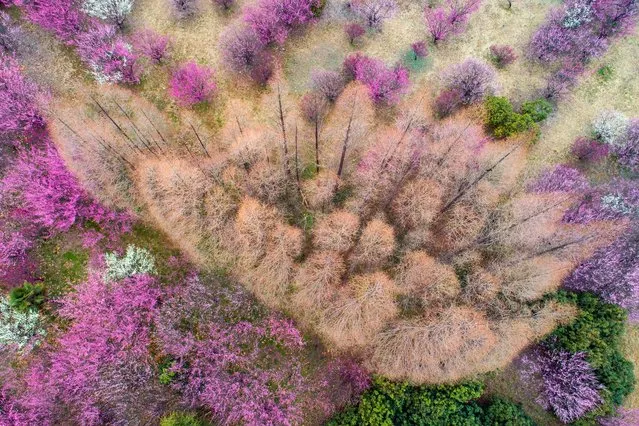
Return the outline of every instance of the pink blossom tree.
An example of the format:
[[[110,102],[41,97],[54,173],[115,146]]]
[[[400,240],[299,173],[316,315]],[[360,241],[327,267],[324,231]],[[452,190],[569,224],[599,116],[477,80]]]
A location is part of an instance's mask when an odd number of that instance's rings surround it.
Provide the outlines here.
[[[57,345],[47,347],[45,354],[31,365],[25,377],[26,388],[16,403],[16,409],[29,424],[53,425],[66,420],[79,424],[97,424],[107,422],[126,422],[124,407],[154,378],[149,350],[151,339],[151,324],[158,311],[158,289],[153,279],[146,275],[138,275],[124,280],[115,285],[107,284],[95,274],[85,283],[78,286],[77,291],[63,298],[59,314],[71,324],[59,337]]]
[[[491,45],[489,49],[490,53],[491,59],[497,67],[502,68],[512,63],[517,59],[517,55],[512,47],[507,45]]]
[[[216,83],[213,79],[213,73],[211,69],[197,64],[194,62],[189,62],[179,67],[174,73],[169,84],[169,92],[174,99],[180,104],[184,106],[190,106],[201,103],[210,101],[215,94],[217,89]]]
[[[344,27],[345,31],[350,43],[353,44],[362,36],[365,34],[365,30],[360,24],[354,23],[349,23]]]
[[[434,8],[427,6],[425,10],[425,19],[429,34],[430,34],[434,43],[447,39],[450,35],[463,32],[465,30],[467,22],[471,14],[475,12],[481,4],[481,0],[446,0],[444,5]]]
[[[81,57],[88,65],[97,81],[101,83],[112,82],[137,83],[141,72],[136,54],[132,51],[132,46],[124,41],[118,34],[115,26],[103,24],[96,24],[84,32],[79,34],[75,43]]]
[[[55,147],[49,140],[45,140],[42,147],[35,146],[21,150],[12,167],[8,170],[0,183],[0,188],[15,197],[12,213],[16,219],[37,225],[53,235],[68,230],[74,225],[90,220],[108,228],[112,226],[122,231],[129,230],[130,224],[128,216],[110,211],[92,200],[83,190],[76,179],[66,168]]]
[[[38,99],[38,89],[36,85],[24,77],[18,63],[12,57],[0,54],[0,133],[7,133],[14,135],[22,134],[42,130],[45,124],[43,119],[39,112],[37,107]]]
[[[521,362],[523,367],[520,372],[523,381],[532,385],[538,393],[536,401],[545,409],[553,411],[562,422],[567,423],[574,421],[604,401],[599,393],[602,388],[592,368],[586,359],[586,353],[572,353],[540,345],[523,357]]]
[[[444,7],[431,8],[427,7],[425,11],[425,20],[428,31],[434,44],[446,40],[453,31],[452,24],[450,23],[448,15]]]
[[[472,58],[470,58],[458,64],[453,65],[444,72],[443,78],[446,88],[450,90],[454,90],[458,92],[462,103],[468,105],[479,101],[486,95],[494,91],[495,70],[485,62]]]
[[[147,57],[156,64],[160,64],[166,58],[169,47],[169,39],[168,37],[147,29],[148,30],[143,30],[133,36],[135,49],[143,55]]]
[[[401,65],[397,65],[392,68],[388,67],[380,60],[356,54],[346,58],[344,65],[345,68],[351,68],[355,79],[367,86],[371,99],[376,103],[390,105],[398,103],[400,99],[401,94],[407,90],[409,82],[409,74],[407,69]]]
[[[77,35],[84,30],[87,24],[87,18],[85,14],[81,12],[81,2],[77,0],[35,0],[25,4],[26,15],[29,20],[47,30],[51,31],[62,41],[67,44],[73,44]]]
[[[220,44],[225,65],[232,71],[243,73],[250,74],[251,70],[263,61],[265,45],[254,31],[250,28],[244,28],[240,29],[230,28],[222,34]]]
[[[574,291],[591,292],[597,295],[607,302],[619,305],[629,311],[629,318],[634,321],[639,320],[639,228],[636,224],[609,246],[598,249],[592,257],[578,266],[564,282],[565,287]]]
[[[565,192],[582,193],[590,188],[589,182],[583,174],[578,170],[572,167],[564,165],[557,166],[545,171],[528,187],[528,191],[541,193],[546,192]]]
[[[580,161],[585,162],[596,163],[609,155],[609,146],[599,141],[583,137],[579,137],[574,142],[571,148],[571,153]]]
[[[287,38],[289,33],[292,29],[307,23],[314,17],[313,9],[319,6],[319,0],[260,0],[256,6],[247,8],[244,12],[244,19],[258,36],[263,44],[275,43],[282,44]]]

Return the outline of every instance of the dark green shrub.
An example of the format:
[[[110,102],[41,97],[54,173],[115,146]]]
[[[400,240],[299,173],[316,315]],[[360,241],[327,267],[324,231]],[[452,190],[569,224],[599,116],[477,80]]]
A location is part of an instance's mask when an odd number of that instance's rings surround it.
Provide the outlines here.
[[[26,311],[30,309],[38,310],[45,300],[45,290],[43,285],[38,283],[34,284],[26,282],[21,286],[12,289],[9,295],[9,304],[14,308],[21,311]]]
[[[534,122],[540,122],[546,119],[553,111],[553,107],[551,103],[544,99],[540,98],[532,101],[525,102],[521,107],[521,114],[530,116]]]
[[[590,293],[574,293],[560,292],[557,297],[560,301],[575,304],[579,309],[579,314],[573,323],[557,328],[551,336],[551,341],[560,346],[572,352],[585,352],[589,362],[593,367],[599,380],[605,387],[606,391],[602,393],[606,402],[600,411],[605,412],[613,411],[611,405],[620,405],[626,396],[634,390],[635,382],[633,364],[624,358],[620,351],[620,340],[626,326],[627,312],[619,306],[603,302],[596,296]]]
[[[494,398],[488,405],[483,408],[482,425],[489,426],[535,426],[534,421],[527,416],[520,405],[501,398]]]
[[[511,136],[515,134],[529,130],[534,124],[533,119],[528,115],[515,113],[511,104],[507,98],[503,97],[490,96],[485,100],[485,105],[487,113],[487,126],[496,138],[503,138]]]
[[[206,424],[197,419],[196,415],[191,413],[174,412],[169,415],[164,417],[160,421],[160,426],[204,426]]]
[[[483,385],[478,382],[469,382],[457,385],[414,386],[404,383],[399,383],[376,377],[371,388],[363,396],[358,406],[350,407],[329,421],[329,426],[368,426],[416,425],[429,426],[476,426],[491,425],[534,426],[533,422],[526,416],[519,406],[501,399],[494,400],[484,408],[476,402],[483,392]]]

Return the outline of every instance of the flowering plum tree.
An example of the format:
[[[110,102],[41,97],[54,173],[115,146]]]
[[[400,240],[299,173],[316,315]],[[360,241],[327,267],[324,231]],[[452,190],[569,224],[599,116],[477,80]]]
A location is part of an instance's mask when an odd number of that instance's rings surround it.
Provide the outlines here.
[[[451,66],[444,74],[443,79],[447,89],[458,91],[462,104],[471,104],[480,101],[486,94],[490,94],[495,88],[494,84],[495,72],[493,68],[484,62],[473,58],[470,58],[458,64]]]
[[[263,45],[255,32],[248,28],[240,30],[234,28],[230,28],[222,34],[220,45],[226,65],[232,70],[240,72],[248,70],[256,63],[257,59],[263,48]]]
[[[418,41],[411,44],[411,50],[414,57],[414,61],[425,57],[428,55],[428,50],[425,42],[423,41]]]
[[[444,5],[434,8],[429,5],[425,10],[425,19],[429,34],[431,35],[432,39],[435,44],[448,38],[451,34],[464,32],[468,20],[471,14],[477,10],[481,4],[481,0],[446,0]]]
[[[26,4],[26,15],[29,20],[52,32],[65,43],[72,45],[77,35],[84,29],[87,24],[86,16],[81,11],[81,5],[79,0],[35,0]]]
[[[521,359],[523,367],[520,373],[524,381],[537,385],[539,394],[536,400],[543,408],[553,411],[561,421],[567,423],[575,420],[594,408],[603,401],[599,393],[602,388],[592,368],[586,359],[586,353],[572,353],[540,345]]]
[[[267,44],[275,42],[281,45],[286,40],[291,29],[307,23],[314,17],[313,9],[319,6],[318,0],[260,0],[256,6],[246,9],[244,13],[244,19],[259,37],[262,43]]]
[[[125,278],[140,274],[152,274],[156,273],[155,262],[151,253],[147,250],[133,245],[128,245],[124,256],[118,257],[116,253],[109,253],[105,254],[104,258],[106,265],[104,277],[105,281],[118,281]]]
[[[51,234],[65,231],[75,224],[80,224],[87,220],[91,220],[104,226],[116,225],[123,226],[122,230],[128,229],[129,223],[127,217],[110,211],[104,208],[95,202],[83,191],[75,177],[68,171],[53,144],[47,140],[42,147],[33,147],[21,151],[12,167],[8,170],[0,184],[3,190],[17,195],[16,206],[14,213],[18,219],[33,223],[48,230]]]
[[[44,121],[37,108],[38,94],[38,89],[36,85],[24,77],[16,60],[9,56],[0,54],[0,133],[8,133],[14,135],[40,130],[44,127]]]
[[[132,50],[132,46],[119,37],[114,26],[102,24],[97,24],[86,31],[77,36],[76,46],[81,57],[89,66],[95,79],[100,83],[114,82],[133,83],[139,82],[140,71],[136,56]]]
[[[514,51],[513,47],[506,45],[491,45],[489,49],[490,51],[491,59],[497,67],[502,68],[512,63],[516,60],[517,56]]]
[[[216,83],[213,79],[213,73],[211,69],[199,65],[194,62],[189,62],[179,68],[174,72],[169,84],[169,92],[176,100],[180,104],[186,106],[190,106],[211,100],[215,94],[217,89]]]
[[[590,188],[590,186],[585,176],[577,169],[564,165],[559,165],[542,173],[537,180],[530,185],[528,189],[533,192],[573,192],[580,193]]]
[[[74,422],[88,424],[99,423],[99,419],[114,415],[122,422],[125,411],[118,408],[119,398],[129,398],[153,378],[148,349],[150,341],[151,323],[156,314],[159,294],[153,279],[145,274],[126,279],[115,285],[109,285],[95,274],[78,287],[76,292],[65,297],[59,312],[72,325],[58,338],[58,345],[48,348],[48,356],[32,364],[26,378],[27,389],[20,402],[26,412],[31,423],[50,424],[63,413]]]
[[[365,34],[365,30],[360,24],[354,23],[350,23],[345,26],[345,32],[348,37],[350,43],[353,44],[362,36]]]
[[[623,144],[629,125],[629,119],[622,112],[611,110],[603,111],[592,121],[592,129],[594,137],[607,144],[614,146]]]
[[[161,35],[151,30],[144,30],[134,35],[134,46],[136,50],[153,61],[154,63],[159,64],[166,58],[169,45],[169,37]]]
[[[566,288],[576,291],[586,291],[594,293],[609,303],[614,303],[628,310],[630,319],[639,321],[639,229],[636,225],[610,245],[597,250],[593,256],[585,262],[578,266],[564,282]]]
[[[381,31],[384,21],[393,17],[397,10],[397,3],[393,0],[360,0],[353,3],[353,9],[364,21],[367,27],[376,30]]]
[[[356,54],[345,58],[344,67],[352,70],[354,78],[367,86],[371,98],[375,103],[391,105],[399,102],[401,94],[406,91],[409,83],[409,74],[407,69],[401,65],[397,65],[392,68],[387,67],[383,62],[377,59]]]
[[[571,152],[575,157],[581,161],[594,163],[600,161],[608,155],[610,150],[608,146],[598,141],[587,138],[581,137],[576,139],[571,148]]]
[[[120,26],[123,24],[126,17],[132,10],[134,4],[134,0],[84,0],[83,9],[88,15],[96,17],[100,19],[108,21]]]

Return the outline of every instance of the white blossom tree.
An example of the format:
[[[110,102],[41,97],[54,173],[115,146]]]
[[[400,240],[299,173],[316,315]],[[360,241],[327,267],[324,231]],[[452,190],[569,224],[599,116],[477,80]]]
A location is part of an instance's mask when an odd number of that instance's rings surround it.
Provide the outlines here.
[[[83,10],[88,14],[97,18],[112,22],[119,26],[123,24],[126,17],[132,10],[134,2],[134,0],[85,0],[84,3]]]

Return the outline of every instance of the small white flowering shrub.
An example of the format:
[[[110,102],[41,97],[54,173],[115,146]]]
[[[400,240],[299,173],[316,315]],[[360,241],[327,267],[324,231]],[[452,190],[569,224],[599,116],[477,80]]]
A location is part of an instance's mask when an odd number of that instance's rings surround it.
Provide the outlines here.
[[[622,112],[611,110],[609,111],[604,111],[592,122],[593,133],[596,138],[610,145],[618,145],[622,143],[629,126],[629,120]]]
[[[104,277],[106,281],[115,281],[138,274],[152,274],[156,273],[154,258],[148,250],[133,245],[129,245],[124,256],[119,258],[116,253],[109,253],[105,254],[106,269]]]
[[[87,14],[107,21],[110,21],[118,25],[122,24],[127,15],[131,13],[134,4],[134,0],[85,0],[84,2],[83,9]]]
[[[21,349],[29,343],[37,342],[37,338],[45,335],[46,333],[42,326],[40,315],[37,310],[19,311],[10,306],[9,301],[5,298],[0,299],[0,348],[4,346],[16,345]]]

